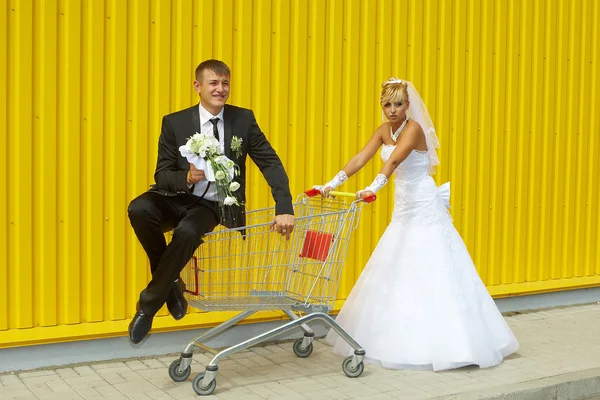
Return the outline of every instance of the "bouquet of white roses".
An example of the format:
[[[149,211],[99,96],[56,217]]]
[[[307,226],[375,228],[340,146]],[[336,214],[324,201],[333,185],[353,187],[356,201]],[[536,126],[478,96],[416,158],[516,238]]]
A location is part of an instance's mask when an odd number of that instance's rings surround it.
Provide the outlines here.
[[[240,205],[233,193],[239,189],[240,184],[233,180],[234,176],[239,175],[239,167],[231,160],[221,153],[219,141],[213,135],[201,133],[196,133],[188,139],[187,143],[179,148],[180,154],[184,157],[198,169],[204,170],[206,178],[209,182],[215,182],[216,186],[219,203],[227,206],[236,205]]]

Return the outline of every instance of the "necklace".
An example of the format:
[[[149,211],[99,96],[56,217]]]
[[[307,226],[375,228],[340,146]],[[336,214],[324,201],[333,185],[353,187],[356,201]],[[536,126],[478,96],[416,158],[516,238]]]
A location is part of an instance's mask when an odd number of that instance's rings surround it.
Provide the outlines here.
[[[391,136],[394,142],[396,142],[398,137],[407,123],[409,119],[408,115],[407,115],[404,121],[401,125]],[[391,129],[390,130],[391,132]]]

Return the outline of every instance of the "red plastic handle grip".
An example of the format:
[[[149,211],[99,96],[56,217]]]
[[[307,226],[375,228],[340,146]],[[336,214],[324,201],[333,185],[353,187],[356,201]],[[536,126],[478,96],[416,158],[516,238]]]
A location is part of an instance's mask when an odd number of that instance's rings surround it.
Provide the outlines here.
[[[375,194],[371,194],[373,195],[369,195],[361,198],[367,203],[371,203],[375,201],[377,197],[376,196]]]
[[[314,197],[320,194],[320,191],[317,189],[312,188],[314,189],[305,190],[305,194],[310,197]]]

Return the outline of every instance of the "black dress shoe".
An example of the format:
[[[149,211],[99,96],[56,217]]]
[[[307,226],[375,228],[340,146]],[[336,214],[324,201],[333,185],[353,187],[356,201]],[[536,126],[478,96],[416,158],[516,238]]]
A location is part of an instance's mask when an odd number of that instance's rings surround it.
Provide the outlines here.
[[[168,310],[172,316],[175,320],[179,320],[183,318],[187,313],[188,303],[183,294],[183,292],[185,289],[185,285],[180,279],[176,282],[174,282],[169,297],[166,302]]]
[[[140,342],[145,338],[152,328],[153,316],[150,316],[144,313],[140,307],[138,302],[137,311],[129,325],[128,331],[130,341],[136,344]]]

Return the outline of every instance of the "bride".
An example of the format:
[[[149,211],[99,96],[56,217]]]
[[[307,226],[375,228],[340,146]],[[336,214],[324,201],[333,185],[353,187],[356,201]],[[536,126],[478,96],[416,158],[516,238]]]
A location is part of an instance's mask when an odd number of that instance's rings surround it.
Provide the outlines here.
[[[453,225],[449,212],[449,183],[437,187],[431,175],[439,163],[435,148],[439,146],[430,116],[419,94],[410,82],[392,78],[382,84],[380,103],[387,120],[374,133],[362,150],[329,182],[322,186],[316,186],[324,196],[343,183],[365,165],[380,148],[384,165],[372,184],[357,194],[363,197],[375,193],[387,183],[391,175],[395,173],[394,211],[390,222],[336,320],[367,352],[366,361],[388,368],[443,370],[475,365],[484,368],[496,365],[519,348],[519,344],[480,279],[466,247]],[[326,338],[336,353],[345,356],[354,354],[349,345],[331,330]]]

